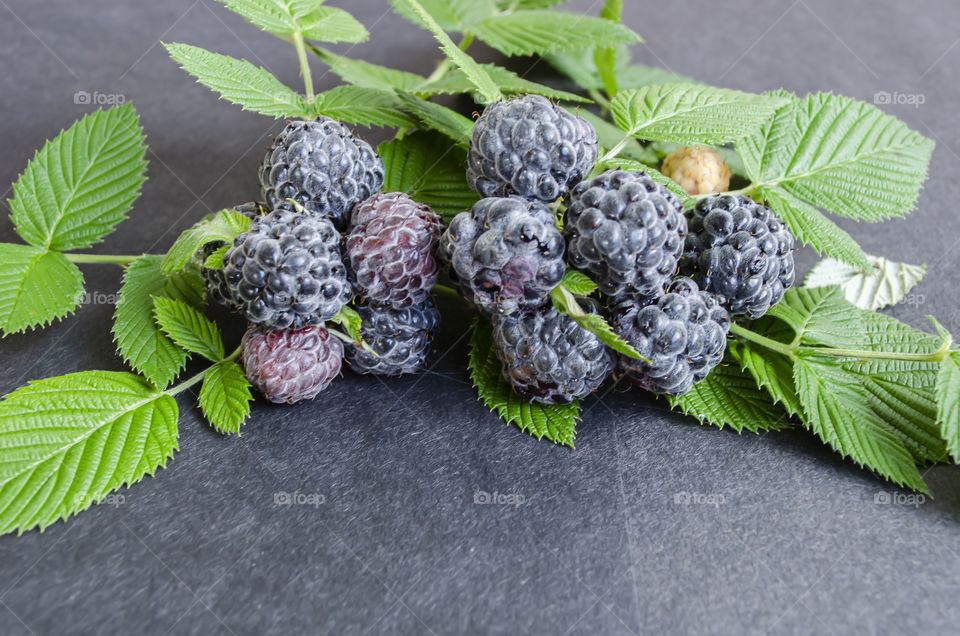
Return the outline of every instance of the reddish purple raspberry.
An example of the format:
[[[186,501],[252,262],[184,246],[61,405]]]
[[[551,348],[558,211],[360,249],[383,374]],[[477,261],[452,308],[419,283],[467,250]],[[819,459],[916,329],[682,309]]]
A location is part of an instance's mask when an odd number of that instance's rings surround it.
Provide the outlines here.
[[[423,302],[436,282],[439,270],[435,254],[442,226],[440,219],[428,206],[415,202],[406,194],[394,192],[374,194],[355,208],[346,242],[347,257],[359,295],[368,299],[400,310]]]
[[[313,398],[328,386],[340,370],[343,354],[343,344],[322,327],[309,327],[301,329],[267,329],[253,325],[249,328],[242,338],[242,358],[246,375],[254,387],[273,403],[292,403]]]

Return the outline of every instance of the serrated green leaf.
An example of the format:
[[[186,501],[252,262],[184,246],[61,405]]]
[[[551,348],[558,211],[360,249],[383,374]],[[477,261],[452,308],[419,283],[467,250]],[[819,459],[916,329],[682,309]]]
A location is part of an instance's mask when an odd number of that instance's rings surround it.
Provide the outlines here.
[[[789,325],[799,337],[799,342],[806,345],[818,345],[841,348],[856,348],[864,342],[866,338],[862,317],[862,312],[848,302],[839,286],[815,288],[795,288],[787,290],[782,301],[770,309],[767,315],[782,320]]]
[[[569,268],[564,274],[560,284],[573,294],[581,296],[585,296],[590,294],[597,289],[598,285],[587,276],[580,272]]]
[[[216,325],[191,306],[180,301],[159,296],[154,298],[154,316],[157,323],[164,333],[180,347],[191,353],[197,353],[214,362],[220,361],[224,356],[224,348],[220,332]]]
[[[90,371],[36,381],[7,395],[0,403],[0,534],[46,527],[81,511],[122,486],[131,484],[162,467],[177,448],[177,404],[173,397],[159,392],[142,378],[128,373]]]
[[[787,225],[798,240],[811,247],[821,255],[828,255],[860,268],[869,268],[870,264],[866,255],[854,239],[817,209],[802,201],[780,187],[760,188],[757,191],[760,196]]]
[[[730,142],[754,132],[784,103],[783,99],[697,84],[664,84],[620,91],[611,102],[611,114],[615,123],[630,135],[647,140],[660,140],[686,144],[702,144],[719,145]]]
[[[240,427],[249,415],[252,396],[250,385],[242,369],[236,362],[225,360],[212,366],[205,374],[199,396],[199,404],[204,415],[213,427],[221,434],[239,433]]]
[[[161,296],[190,302],[183,291],[192,291],[192,286],[182,283],[183,272],[168,276],[163,273],[161,267],[162,256],[156,255],[144,255],[135,260],[126,268],[115,311],[112,332],[120,354],[125,361],[160,388],[167,387],[179,373],[186,361],[187,353],[173,342],[157,325],[153,317],[154,297]]]
[[[361,331],[362,325],[362,321],[361,317],[357,311],[351,307],[345,305],[331,321],[341,325],[346,329],[347,334],[357,342],[362,341]]]
[[[954,462],[960,463],[960,352],[955,351],[949,354],[941,363],[936,385],[936,395],[938,408],[937,417],[941,436],[947,447]]]
[[[782,405],[789,415],[796,415],[802,411],[793,378],[793,366],[791,361],[783,355],[763,348],[753,343],[745,341],[736,341],[728,344],[728,350],[733,358],[738,361],[742,368],[748,370],[758,387],[767,391],[775,403]],[[771,337],[769,333],[758,330],[763,335]]]
[[[440,132],[449,137],[465,148],[469,145],[472,136],[473,122],[469,119],[451,109],[436,103],[427,101],[407,93],[398,91],[397,96],[403,103],[406,110],[417,118],[423,127]]]
[[[232,245],[226,244],[218,248],[205,259],[202,266],[209,269],[223,269],[224,265],[224,256],[231,246]]]
[[[617,67],[617,60],[618,46],[597,46],[594,50],[594,60],[596,69],[607,95],[612,96],[617,94],[619,90]],[[623,0],[606,0],[600,14],[601,18],[617,24],[622,23]]]
[[[143,184],[146,167],[144,156],[146,149],[138,115],[130,103],[121,106],[88,114],[37,151],[13,186],[13,197],[8,201],[16,231],[27,242],[42,248],[59,251],[87,248],[103,239],[126,217]]]
[[[356,86],[378,89],[390,88],[408,91],[413,91],[425,83],[426,78],[417,74],[339,55],[320,47],[310,46],[311,50],[329,66],[332,72],[345,81]]]
[[[933,147],[932,141],[911,130],[903,123],[868,104],[832,94],[820,93],[788,102],[756,132],[737,143],[737,149],[755,186],[768,189],[777,186],[808,203],[845,217],[870,221],[905,215],[913,209],[926,174]]]
[[[232,243],[235,237],[249,229],[251,222],[250,218],[229,208],[207,216],[180,235],[163,258],[162,265],[163,273],[169,275],[181,270],[188,264],[197,252],[207,244],[217,242]]]
[[[4,336],[31,328],[44,326],[71,313],[81,302],[84,289],[84,280],[81,271],[63,255],[56,252],[47,252],[31,245],[0,243],[0,329]]]
[[[505,94],[536,94],[559,100],[579,102],[589,102],[590,100],[579,95],[527,80],[507,69],[493,64],[482,64],[481,66]],[[412,89],[401,87],[400,88],[422,95],[455,94],[468,92],[472,93],[476,90],[473,84],[461,70],[457,69],[447,73],[437,80]]]
[[[565,11],[532,9],[501,14],[487,18],[469,27],[469,32],[490,46],[509,56],[520,55],[538,55],[565,50],[577,50],[591,47],[600,42],[610,46],[640,42],[640,36],[625,26],[603,19]]]
[[[656,84],[684,83],[691,84],[699,83],[696,79],[660,68],[629,63],[629,54],[624,45],[616,48],[615,68],[620,89],[639,88]],[[585,90],[603,89],[604,85],[597,71],[592,48],[578,51],[567,51],[551,53],[544,57],[553,67],[571,79],[581,88]]]
[[[306,118],[310,116],[310,110],[304,98],[286,86],[268,71],[249,62],[184,44],[173,43],[165,45],[169,53],[181,66],[200,83],[220,94],[223,99],[239,105],[244,109],[276,118]]]
[[[391,4],[396,7],[406,7],[415,17],[414,22],[430,31],[438,41],[443,52],[457,67],[461,69],[475,86],[482,103],[490,103],[503,98],[498,87],[482,67],[454,43],[427,10],[416,0],[391,0]]]
[[[739,433],[745,430],[755,433],[768,430],[779,430],[789,426],[787,414],[774,404],[769,394],[758,387],[753,377],[729,360],[725,364],[715,367],[704,379],[694,384],[689,392],[681,396],[667,396],[672,408],[678,408],[686,415],[692,416],[702,423],[706,422],[721,428],[728,426]]]
[[[556,443],[574,447],[577,423],[580,417],[581,408],[578,402],[565,405],[547,404],[522,400],[513,390],[503,376],[501,364],[495,353],[491,326],[486,320],[479,320],[474,327],[470,342],[469,363],[471,381],[478,391],[478,396],[484,404],[506,422],[515,424],[523,431],[539,439],[546,438]]]
[[[926,271],[926,267],[891,261],[883,257],[867,255],[871,265],[870,270],[862,270],[833,258],[824,259],[815,265],[807,275],[803,284],[808,287],[840,286],[849,302],[864,310],[875,310],[901,302],[907,295],[922,279]]]
[[[379,145],[378,152],[384,162],[385,170],[384,191],[405,192],[415,200],[429,206],[447,222],[460,212],[470,209],[479,196],[469,188],[465,177],[466,151],[438,132],[415,132]]]
[[[299,31],[305,38],[325,42],[363,42],[369,38],[369,34],[363,25],[347,12],[338,8],[322,6],[322,0],[218,0],[229,8],[263,30],[279,35],[291,35]]]
[[[492,0],[420,0],[420,4],[436,21],[443,30],[453,32],[463,31],[465,27],[494,14],[497,9]],[[408,5],[402,2],[390,2],[398,14],[421,27],[422,22],[415,11]]]
[[[418,121],[407,112],[402,101],[393,92],[366,87],[342,85],[317,95],[312,107],[314,114],[321,114],[344,122],[370,126],[415,127]]]
[[[837,361],[813,356],[799,355],[794,365],[794,376],[800,400],[803,406],[803,420],[806,426],[838,453],[898,484],[930,494],[916,466],[914,458],[904,444],[899,434],[875,414],[869,405],[869,399],[862,387],[844,371]]]
[[[646,360],[643,356],[638,353],[629,343],[616,334],[603,317],[597,314],[585,312],[580,306],[576,298],[566,287],[559,285],[550,291],[550,298],[553,305],[556,310],[569,316],[582,328],[592,333],[607,346],[619,353],[635,359]]]

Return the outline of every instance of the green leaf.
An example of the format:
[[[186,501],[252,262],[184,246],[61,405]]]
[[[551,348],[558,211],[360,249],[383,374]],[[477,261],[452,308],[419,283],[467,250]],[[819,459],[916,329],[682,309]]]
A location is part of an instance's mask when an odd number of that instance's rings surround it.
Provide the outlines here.
[[[420,0],[419,4],[432,16],[443,30],[453,32],[463,31],[465,27],[494,14],[497,9],[492,0]],[[417,13],[408,4],[398,1],[390,2],[398,13],[418,26],[422,26],[422,21]]]
[[[546,438],[556,443],[574,447],[577,423],[580,417],[581,408],[576,401],[567,405],[547,404],[522,400],[512,389],[511,385],[504,379],[501,364],[496,355],[492,335],[492,328],[487,320],[477,320],[470,340],[469,365],[471,381],[477,389],[479,398],[491,410],[508,423],[516,424],[521,430],[539,439]]]
[[[816,288],[795,288],[787,290],[782,301],[770,309],[767,315],[785,321],[799,337],[799,342],[806,345],[818,345],[841,348],[855,348],[861,345],[866,338],[862,318],[862,312],[848,302],[845,298],[841,289],[835,286]]]
[[[465,148],[469,145],[472,136],[473,122],[455,111],[439,104],[427,101],[404,92],[397,92],[398,97],[403,103],[407,111],[417,117],[423,127],[438,131],[449,137]]]
[[[896,432],[872,411],[863,388],[844,371],[837,361],[814,356],[800,355],[794,366],[794,376],[803,410],[803,419],[806,426],[838,453],[902,486],[929,493],[915,464],[915,460]]]
[[[321,6],[321,0],[220,0],[229,8],[263,30],[279,35],[286,36],[299,32],[308,39],[326,42],[363,42],[369,38],[369,34],[363,25],[344,10],[332,7]]]
[[[848,301],[862,309],[875,310],[901,302],[922,279],[926,271],[926,267],[891,261],[883,257],[867,255],[872,267],[865,271],[833,258],[824,259],[812,268],[805,278],[804,284],[808,287],[818,287],[839,285]]]
[[[594,60],[598,75],[602,81],[605,90],[609,96],[615,95],[619,90],[617,71],[617,57],[618,47],[614,46],[598,47],[594,51]],[[600,17],[617,24],[622,23],[623,0],[607,0],[602,8]]]
[[[562,284],[550,291],[550,298],[554,307],[560,312],[569,316],[581,327],[597,336],[604,344],[619,353],[635,359],[646,360],[643,356],[638,353],[629,343],[616,334],[603,317],[597,314],[585,312],[580,306],[575,296]]]
[[[597,133],[599,145],[603,148],[611,148],[623,142],[623,145],[615,158],[605,163],[613,168],[624,159],[628,159],[648,165],[658,165],[660,158],[651,148],[641,145],[638,140],[631,138],[624,141],[624,132],[619,128],[606,120],[601,118],[587,110],[582,110],[577,114],[593,125]]]
[[[56,252],[47,252],[38,247],[0,242],[0,330],[6,335],[46,325],[71,313],[81,302],[84,289],[84,280],[81,271],[63,255]]]
[[[738,433],[746,430],[755,433],[767,430],[779,430],[788,426],[788,415],[773,403],[769,394],[758,387],[753,377],[728,361],[710,371],[706,378],[694,384],[689,392],[681,396],[668,396],[671,407],[678,408],[686,415],[692,416],[702,423],[706,422],[722,428],[727,425]]]
[[[142,378],[128,373],[90,371],[36,381],[6,396],[0,404],[0,533],[21,532],[34,528],[43,529],[53,523],[85,509],[120,487],[131,484],[161,468],[177,448],[177,403],[171,396],[159,392]]]
[[[599,166],[606,168],[627,170],[628,171],[640,171],[645,173],[653,180],[664,185],[669,190],[678,197],[685,208],[690,208],[696,203],[697,199],[688,194],[677,182],[666,176],[651,166],[631,159],[618,156],[598,163]]]
[[[215,53],[191,45],[173,43],[165,45],[171,56],[200,83],[220,94],[223,99],[239,105],[244,109],[276,118],[305,118],[310,116],[310,111],[304,98],[283,84],[269,72],[246,61]]]
[[[465,177],[466,151],[438,132],[415,132],[382,144],[377,150],[385,165],[384,191],[403,192],[408,194],[415,200],[429,206],[448,222],[457,214],[465,210],[469,210],[478,199],[478,195],[469,188]]]
[[[249,415],[252,396],[249,382],[240,366],[234,361],[224,360],[212,366],[205,374],[199,396],[199,404],[203,413],[214,429],[223,434],[239,433],[240,427]]]
[[[498,9],[503,11],[515,9],[542,9],[566,2],[566,0],[497,0],[496,4]]]
[[[733,141],[755,131],[783,104],[783,99],[697,84],[665,84],[621,91],[612,101],[611,112],[614,122],[631,136],[649,140],[660,140],[686,144],[706,144],[719,145]]]
[[[578,271],[569,268],[564,274],[560,284],[574,295],[587,296],[597,289],[597,284],[584,274]]]
[[[164,274],[169,275],[181,270],[188,264],[197,252],[207,244],[217,242],[232,243],[235,237],[249,229],[251,222],[250,218],[236,211],[226,209],[205,217],[180,235],[163,258],[162,269]]]
[[[798,240],[811,247],[821,255],[828,255],[860,268],[867,269],[871,266],[866,255],[853,238],[818,210],[779,187],[772,188],[759,188],[757,191],[760,196],[787,225]]]
[[[588,48],[599,42],[609,46],[632,43],[641,41],[640,36],[625,26],[600,18],[569,12],[553,10],[521,10],[513,13],[499,14],[470,26],[469,32],[490,46],[509,56],[518,55],[537,55],[564,50],[575,50]]]
[[[755,186],[768,190],[776,186],[808,203],[839,215],[860,220],[877,221],[896,216],[904,216],[913,209],[926,174],[933,146],[932,141],[913,131],[900,121],[865,103],[832,94],[820,93],[789,102],[749,137],[737,142],[737,149]]]
[[[512,71],[494,64],[485,64],[481,66],[505,94],[536,94],[555,99],[578,102],[589,102],[590,100],[575,94],[524,79]],[[456,94],[469,92],[473,93],[477,90],[467,76],[460,69],[454,69],[433,82],[417,87],[411,91],[421,95]],[[400,87],[404,90],[412,89]]]
[[[356,86],[377,89],[389,88],[412,91],[424,84],[426,78],[417,74],[339,55],[319,47],[312,46],[311,50],[329,66],[332,72],[345,81]]]
[[[130,103],[121,106],[88,114],[37,151],[13,186],[13,198],[9,200],[11,215],[17,233],[29,243],[42,248],[59,251],[87,248],[100,241],[123,220],[140,192],[146,168],[144,139],[137,114]]]
[[[408,114],[403,103],[393,92],[365,87],[343,85],[317,95],[312,108],[315,114],[321,114],[344,122],[370,126],[413,127],[417,126],[417,119]]]
[[[766,390],[776,404],[781,404],[789,415],[796,415],[802,411],[793,378],[793,363],[782,354],[765,349],[750,342],[742,341],[729,342],[728,350],[733,358],[739,362],[742,368],[749,371],[755,382],[757,387]]]
[[[941,363],[936,385],[936,395],[938,407],[937,419],[942,437],[946,442],[947,447],[954,462],[960,463],[960,352],[954,351],[947,356]]]
[[[391,4],[397,7],[404,7],[410,10],[416,17],[415,22],[433,33],[445,55],[459,68],[460,68],[476,87],[483,104],[501,100],[503,97],[498,87],[482,67],[454,43],[427,10],[416,0],[391,0]]]
[[[222,360],[225,354],[220,332],[216,325],[191,306],[181,301],[159,296],[154,298],[154,316],[157,323],[164,333],[180,347],[189,352],[199,354],[214,362]]]
[[[190,302],[188,294],[193,291],[191,286],[184,284],[184,273],[164,274],[161,268],[162,257],[158,255],[144,255],[135,260],[126,268],[115,311],[112,332],[119,351],[124,360],[160,388],[168,386],[179,373],[186,361],[187,353],[173,342],[157,325],[153,317],[154,298],[159,296]]]
[[[361,335],[362,321],[361,317],[357,311],[351,307],[345,305],[331,321],[343,326],[349,336],[356,342],[362,342],[362,337]]]
[[[617,47],[615,68],[620,89],[639,88],[656,84],[684,83],[694,84],[699,82],[693,78],[655,67],[629,63],[629,54],[624,46]],[[585,90],[603,89],[604,85],[597,70],[592,48],[578,51],[567,51],[550,53],[544,57],[553,67],[571,79],[581,88]]]
[[[231,246],[230,244],[225,244],[218,248],[213,252],[204,260],[203,267],[210,269],[223,269],[224,265],[224,256]]]

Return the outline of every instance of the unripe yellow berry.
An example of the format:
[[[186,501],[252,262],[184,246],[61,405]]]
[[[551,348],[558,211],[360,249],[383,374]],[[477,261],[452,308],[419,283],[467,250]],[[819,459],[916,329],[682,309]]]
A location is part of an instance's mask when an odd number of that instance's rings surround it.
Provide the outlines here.
[[[708,148],[702,147],[682,147],[667,156],[664,160],[662,167],[662,172],[678,184],[690,195],[696,195],[718,193],[728,191],[730,182],[730,170],[718,153]]]

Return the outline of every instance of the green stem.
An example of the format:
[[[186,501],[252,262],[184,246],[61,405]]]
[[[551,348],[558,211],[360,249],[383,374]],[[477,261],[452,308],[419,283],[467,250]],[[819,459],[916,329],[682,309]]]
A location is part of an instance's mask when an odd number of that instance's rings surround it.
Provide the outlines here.
[[[764,347],[780,353],[786,356],[792,360],[795,358],[795,349],[785,344],[766,337],[756,333],[736,323],[732,323],[729,331],[745,340],[758,344]]]
[[[62,253],[68,260],[74,263],[99,263],[114,264],[124,266],[140,257],[140,255],[109,255],[91,254],[69,253]]]
[[[435,82],[442,78],[448,72],[453,68],[453,62],[448,58],[444,58],[437,66],[433,72],[427,77],[423,85],[425,86]],[[466,51],[473,42],[473,36],[467,32],[462,38],[458,46],[462,51]]]
[[[182,382],[164,391],[165,394],[174,396],[193,386],[203,380],[206,375],[215,365],[220,363],[216,363]],[[239,346],[221,361],[226,362],[235,360],[241,353],[243,347]]]
[[[610,111],[611,104],[610,100],[602,94],[599,90],[595,89],[590,89],[588,92],[589,96],[606,111]]]
[[[302,34],[299,29],[293,33],[293,42],[297,52],[302,77],[304,82],[305,90],[305,95],[307,102],[312,103],[314,98],[313,85],[312,77],[306,53],[305,42]]]
[[[456,289],[440,284],[436,284],[432,289],[432,291],[446,296],[452,298],[462,301],[469,304],[469,303]]]
[[[625,146],[633,136],[632,134],[628,133],[615,145],[600,158],[597,163],[601,164],[616,158],[619,153]]]

